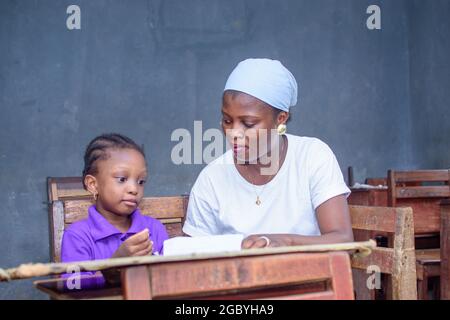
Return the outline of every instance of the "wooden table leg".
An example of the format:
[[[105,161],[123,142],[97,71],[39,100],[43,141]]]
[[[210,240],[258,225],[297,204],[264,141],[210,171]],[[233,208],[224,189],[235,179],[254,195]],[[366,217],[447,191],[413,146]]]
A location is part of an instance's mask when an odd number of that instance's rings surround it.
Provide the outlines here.
[[[122,270],[122,287],[124,299],[129,300],[149,300],[151,299],[149,270],[147,266],[139,266],[135,267],[129,267]]]

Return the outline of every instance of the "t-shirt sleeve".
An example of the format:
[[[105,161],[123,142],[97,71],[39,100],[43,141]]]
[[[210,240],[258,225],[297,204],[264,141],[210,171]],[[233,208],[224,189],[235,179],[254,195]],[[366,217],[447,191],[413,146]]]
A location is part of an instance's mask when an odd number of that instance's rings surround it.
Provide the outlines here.
[[[317,139],[316,142],[311,146],[309,162],[310,180],[310,190],[311,198],[314,210],[324,202],[336,196],[343,194],[347,196],[350,194],[350,190],[347,186],[345,182],[337,160],[334,154],[327,144]]]
[[[185,222],[183,228],[183,232],[191,236],[199,236],[216,235],[221,234],[217,221],[216,215],[212,205],[213,201],[212,196],[212,186],[208,183],[207,178],[201,173],[198,178],[191,191],[189,199]]]

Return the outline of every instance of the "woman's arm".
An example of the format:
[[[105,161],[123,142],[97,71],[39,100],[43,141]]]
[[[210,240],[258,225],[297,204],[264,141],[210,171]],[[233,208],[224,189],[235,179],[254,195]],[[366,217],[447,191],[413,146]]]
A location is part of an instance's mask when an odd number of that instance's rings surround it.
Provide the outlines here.
[[[328,200],[321,204],[316,210],[316,214],[321,234],[320,236],[304,236],[292,234],[264,234],[252,235],[244,239],[242,243],[242,248],[246,249],[251,248],[262,248],[266,246],[267,242],[262,236],[269,238],[271,247],[302,245],[317,244],[324,244],[348,242],[353,242],[353,235],[349,211],[347,201],[345,195],[339,195]]]

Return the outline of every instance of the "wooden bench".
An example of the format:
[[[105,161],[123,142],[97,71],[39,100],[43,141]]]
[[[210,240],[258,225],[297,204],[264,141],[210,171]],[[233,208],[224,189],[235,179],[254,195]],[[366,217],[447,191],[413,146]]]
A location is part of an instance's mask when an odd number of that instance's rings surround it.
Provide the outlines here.
[[[441,231],[441,217],[440,205],[441,201],[450,197],[449,176],[449,170],[424,170],[404,171],[388,170],[388,205],[394,207],[412,207],[414,216],[414,232],[416,236],[416,254],[417,264],[418,290],[419,299],[428,299],[428,287],[429,277],[440,277],[440,263],[443,255],[447,256],[448,252],[439,250],[439,235]],[[439,293],[435,285],[435,294],[438,298]]]
[[[372,274],[366,273],[369,267],[374,267],[384,274],[390,275],[392,282],[389,288],[391,291],[390,296],[396,300],[413,300],[417,299],[415,253],[414,246],[413,215],[411,208],[398,208],[380,207],[358,206],[350,205],[349,208],[356,241],[363,241],[368,240],[369,235],[379,232],[392,234],[394,239],[393,246],[389,248],[378,247],[372,250],[372,254],[364,258],[353,257],[352,262],[354,284],[357,300],[376,299],[375,290],[368,287],[367,281]],[[357,233],[357,231],[365,231],[361,233]]]

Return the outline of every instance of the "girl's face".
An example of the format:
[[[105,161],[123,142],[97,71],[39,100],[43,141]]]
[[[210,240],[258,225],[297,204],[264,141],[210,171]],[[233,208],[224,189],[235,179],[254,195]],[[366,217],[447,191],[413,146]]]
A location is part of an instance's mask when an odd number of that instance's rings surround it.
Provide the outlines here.
[[[97,164],[97,172],[92,183],[93,191],[98,193],[97,210],[102,213],[108,212],[117,215],[126,216],[131,214],[138,206],[144,195],[144,187],[147,177],[147,170],[145,160],[141,153],[133,149],[108,149],[109,157],[105,160],[100,160]],[[89,189],[90,182],[88,180],[87,185]]]
[[[222,115],[222,128],[227,137],[227,139],[231,146],[235,159],[244,162],[254,162],[262,156],[267,154],[272,148],[271,137],[275,134],[278,124],[283,123],[287,120],[288,115],[285,111],[277,115],[273,108],[260,100],[244,93],[239,93],[234,95],[226,91],[223,96]]]

